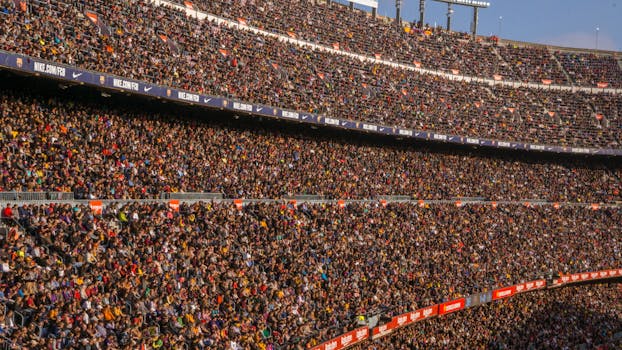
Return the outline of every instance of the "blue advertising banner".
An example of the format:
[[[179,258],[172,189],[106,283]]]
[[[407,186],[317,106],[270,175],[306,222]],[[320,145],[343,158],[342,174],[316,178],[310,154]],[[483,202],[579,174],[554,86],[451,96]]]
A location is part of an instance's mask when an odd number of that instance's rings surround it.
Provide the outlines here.
[[[492,301],[492,291],[487,291],[489,292],[484,292],[472,295],[466,297],[466,300],[465,307],[470,308],[468,307],[473,307],[479,305]]]
[[[0,65],[18,71],[66,81],[111,89],[196,105],[287,120],[367,132],[388,135],[456,144],[544,152],[579,154],[590,155],[605,155],[622,156],[622,149],[600,149],[573,147],[565,147],[481,139],[474,137],[452,135],[379,125],[373,123],[339,119],[333,117],[300,112],[201,94],[120,77],[105,73],[95,72],[12,53],[0,51]]]

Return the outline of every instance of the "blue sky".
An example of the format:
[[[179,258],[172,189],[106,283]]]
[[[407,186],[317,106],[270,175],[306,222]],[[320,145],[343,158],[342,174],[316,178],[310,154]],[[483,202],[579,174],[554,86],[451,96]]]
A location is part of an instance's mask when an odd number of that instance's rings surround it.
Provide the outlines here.
[[[489,9],[480,9],[478,31],[479,35],[501,34],[501,38],[555,45],[594,49],[598,38],[598,49],[622,51],[622,0],[485,0],[491,3]],[[436,23],[445,26],[446,20],[447,4],[426,0],[425,22],[432,24]],[[470,31],[470,24],[472,20],[472,8],[454,5],[454,14],[452,18],[452,29],[460,31]],[[419,0],[403,0],[402,19],[410,21],[419,19]],[[379,0],[378,14],[395,17],[395,0]]]

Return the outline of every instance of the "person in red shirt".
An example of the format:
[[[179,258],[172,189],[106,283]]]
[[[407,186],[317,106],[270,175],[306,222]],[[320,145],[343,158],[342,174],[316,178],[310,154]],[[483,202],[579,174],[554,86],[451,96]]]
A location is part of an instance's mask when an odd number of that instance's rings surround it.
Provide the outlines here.
[[[7,204],[5,208],[2,211],[2,218],[5,219],[11,219],[13,218],[13,214],[12,209],[10,205],[11,204]]]

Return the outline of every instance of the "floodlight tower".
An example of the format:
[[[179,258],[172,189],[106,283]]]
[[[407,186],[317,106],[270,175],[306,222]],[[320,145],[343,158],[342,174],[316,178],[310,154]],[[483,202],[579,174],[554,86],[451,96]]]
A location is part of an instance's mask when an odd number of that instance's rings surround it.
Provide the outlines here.
[[[403,1],[404,0],[397,0],[395,1],[396,7],[396,23],[398,27],[400,26],[401,22],[401,8]]]
[[[452,4],[468,6],[473,8],[473,14],[472,33],[475,37],[477,31],[478,17],[478,12],[479,8],[487,8],[491,5],[489,2],[474,0],[433,0],[439,2],[447,3],[448,7],[447,18],[447,30],[451,30],[451,17],[453,13]]]
[[[454,12],[453,8],[452,7],[452,3],[449,3],[448,1],[448,8],[446,16],[447,16],[447,26],[446,26],[448,31],[451,30],[451,18]]]

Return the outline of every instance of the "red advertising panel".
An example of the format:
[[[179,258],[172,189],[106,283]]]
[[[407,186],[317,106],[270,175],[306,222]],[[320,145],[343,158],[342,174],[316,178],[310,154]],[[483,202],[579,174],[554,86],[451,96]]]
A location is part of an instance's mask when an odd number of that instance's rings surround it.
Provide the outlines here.
[[[311,349],[314,350],[335,350],[346,349],[346,348],[361,342],[369,337],[369,329],[366,327],[359,328],[332,339]]]
[[[95,24],[97,24],[98,20],[98,15],[96,13],[87,10],[85,13],[86,17],[90,20]]]
[[[581,274],[571,274],[570,277],[570,282],[580,282],[582,279]]]
[[[442,315],[454,312],[461,310],[465,308],[466,299],[465,298],[462,298],[458,299],[443,303],[439,305],[438,315]]]
[[[179,200],[170,200],[169,203],[169,207],[170,207],[172,211],[178,212],[180,204],[179,205]]]
[[[438,304],[433,306],[424,308],[411,312],[403,314],[393,317],[389,323],[377,327],[372,330],[372,338],[375,339],[382,337],[389,334],[393,331],[397,329],[425,319],[433,317],[438,315]]]
[[[552,285],[556,286],[561,285],[567,283],[575,283],[593,280],[603,279],[615,277],[622,276],[622,272],[621,268],[616,270],[605,270],[589,272],[576,273],[564,276],[554,280]]]
[[[523,292],[531,291],[533,290],[542,289],[546,287],[546,281],[544,280],[534,280],[536,281],[532,281],[526,282],[522,284],[524,287]]]
[[[494,290],[492,294],[492,300],[497,300],[513,296],[516,292],[517,290],[516,286],[509,286],[511,287],[507,287]]]
[[[90,208],[95,215],[102,215],[103,210],[103,206],[102,201],[101,201],[95,200],[97,201],[90,201],[89,204]]]
[[[438,305],[433,306],[417,310],[409,313],[410,322],[412,323],[438,315]]]
[[[243,200],[241,199],[234,199],[234,203],[237,210],[242,210],[243,208]]]
[[[392,333],[392,331],[396,329],[396,325],[393,320],[388,323],[374,328],[372,331],[372,339],[377,339],[385,336],[391,333]]]
[[[408,325],[412,323],[410,320],[409,314],[404,314],[393,317],[391,323],[395,325],[395,329],[403,327]]]

